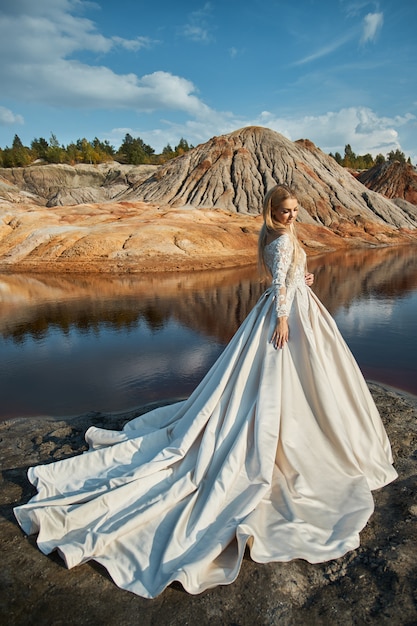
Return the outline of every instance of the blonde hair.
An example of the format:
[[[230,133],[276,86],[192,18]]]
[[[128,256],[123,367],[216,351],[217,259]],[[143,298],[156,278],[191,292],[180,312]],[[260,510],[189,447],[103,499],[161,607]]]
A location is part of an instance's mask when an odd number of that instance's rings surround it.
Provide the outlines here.
[[[272,213],[272,209],[280,206],[285,199],[297,199],[295,192],[292,188],[285,184],[279,184],[272,188],[266,193],[263,204],[263,211],[262,213],[264,221],[259,234],[258,243],[258,267],[262,277],[271,277],[270,272],[265,262],[264,255],[264,251],[268,235],[272,233],[278,236],[285,233],[289,235],[293,243],[294,256],[293,261],[293,268],[297,263],[301,248],[296,233],[295,225],[292,222],[287,229],[280,223],[273,219]]]

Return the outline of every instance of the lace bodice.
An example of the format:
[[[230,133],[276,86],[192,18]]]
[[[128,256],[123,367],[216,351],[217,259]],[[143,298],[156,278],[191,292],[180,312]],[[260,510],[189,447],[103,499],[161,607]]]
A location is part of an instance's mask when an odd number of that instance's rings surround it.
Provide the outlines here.
[[[294,263],[294,245],[289,235],[284,234],[274,240],[265,246],[264,251],[264,256],[265,262],[271,273],[272,277],[272,287],[274,291],[277,317],[288,316],[290,307],[297,287],[301,287],[305,288],[305,274],[306,256],[304,250],[300,249],[300,253],[295,266]]]

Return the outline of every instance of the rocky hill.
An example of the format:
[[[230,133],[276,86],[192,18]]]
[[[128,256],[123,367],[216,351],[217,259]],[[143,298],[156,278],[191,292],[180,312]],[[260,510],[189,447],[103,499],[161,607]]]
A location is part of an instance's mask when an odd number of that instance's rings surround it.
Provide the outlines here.
[[[214,138],[162,166],[128,166],[115,163],[96,166],[47,165],[0,170],[0,269],[71,271],[144,271],[211,268],[253,263],[256,257],[256,240],[261,221],[259,216],[265,191],[279,181],[288,183],[296,189],[300,202],[299,235],[308,252],[317,252],[351,246],[386,245],[417,242],[417,207],[404,200],[393,201],[369,189],[308,140],[292,142],[273,130],[257,127],[247,127],[226,135]]]
[[[388,198],[395,200],[399,199],[407,202],[413,205],[417,205],[417,171],[411,164],[395,161],[391,162],[387,162],[377,165],[370,169],[360,173],[358,176],[358,180],[363,183],[366,187],[383,195]]]
[[[64,164],[50,165],[35,165],[24,168],[0,168],[0,200],[15,202],[32,200],[36,204],[48,207],[81,204],[90,202],[94,203],[110,201],[137,183],[151,175],[158,167],[153,165],[123,165],[116,162],[96,165],[89,165],[81,164],[74,166]]]
[[[390,225],[399,228],[415,228],[417,224],[417,209],[412,215],[389,202],[378,194],[370,192],[355,180],[348,171],[340,166],[308,140],[290,141],[275,131],[260,127],[247,127],[224,136],[216,137],[163,166],[147,179],[136,184],[121,196],[125,199],[136,199],[153,202],[164,202],[172,206],[213,207],[241,213],[257,214],[261,211],[262,201],[266,190],[277,182],[286,182],[295,188],[301,201],[302,208],[299,219],[302,223],[321,224],[335,230],[349,222],[355,225],[358,220]]]

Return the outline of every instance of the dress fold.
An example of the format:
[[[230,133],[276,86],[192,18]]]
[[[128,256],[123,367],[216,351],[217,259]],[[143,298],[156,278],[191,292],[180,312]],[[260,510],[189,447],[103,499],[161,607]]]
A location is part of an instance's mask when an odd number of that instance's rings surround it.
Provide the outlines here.
[[[82,455],[30,469],[28,476],[39,492],[26,504],[15,508],[16,519],[26,533],[38,533],[38,546],[45,554],[57,549],[69,568],[93,559],[105,566],[117,585],[147,598],[154,597],[177,579],[192,595],[219,584],[229,584],[237,577],[247,544],[253,559],[259,562],[284,561],[299,558],[315,563],[337,558],[359,545],[359,533],[374,510],[371,491],[395,479],[389,442],[378,413],[362,374],[329,313],[304,281],[303,259],[285,275],[290,275],[286,296],[290,334],[286,347],[277,351],[270,342],[277,314],[277,285],[267,289],[212,368],[187,400],[153,410],[130,421],[121,432],[90,427],[85,435],[90,449]],[[266,262],[279,268],[281,248],[291,244],[285,239],[266,248]]]

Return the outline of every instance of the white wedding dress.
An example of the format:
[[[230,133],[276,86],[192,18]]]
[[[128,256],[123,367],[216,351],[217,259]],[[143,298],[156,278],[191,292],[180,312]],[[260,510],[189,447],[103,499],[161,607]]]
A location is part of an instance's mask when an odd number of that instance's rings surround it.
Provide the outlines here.
[[[91,427],[85,435],[91,449],[82,455],[29,469],[29,479],[39,491],[26,505],[15,508],[16,517],[26,534],[38,533],[38,546],[46,555],[57,548],[69,568],[93,559],[105,567],[117,585],[147,598],[155,597],[175,579],[194,595],[216,585],[231,583],[237,576],[247,544],[254,562],[288,561],[299,557],[313,563],[334,559],[359,545],[359,533],[374,510],[371,492],[395,479],[389,442],[362,374],[329,314],[304,281],[305,254],[294,268],[292,242],[286,234],[267,245],[264,255],[275,279],[210,370],[188,400],[152,411],[129,422],[121,432]],[[288,314],[290,337],[284,348],[277,351],[270,342],[277,313]]]

